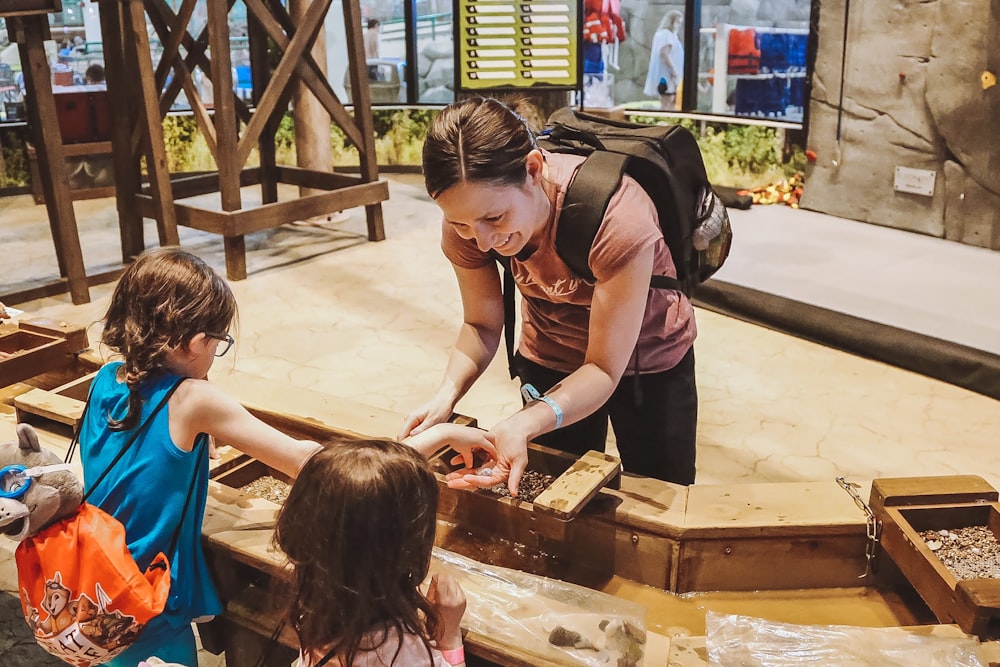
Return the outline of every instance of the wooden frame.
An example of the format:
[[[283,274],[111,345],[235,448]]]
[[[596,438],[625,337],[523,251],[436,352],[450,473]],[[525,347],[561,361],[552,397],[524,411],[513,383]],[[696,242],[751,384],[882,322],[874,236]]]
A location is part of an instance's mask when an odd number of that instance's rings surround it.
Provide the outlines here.
[[[178,243],[177,224],[223,235],[228,278],[235,280],[246,278],[245,234],[355,206],[365,206],[369,241],[384,240],[381,202],[388,198],[388,185],[378,177],[358,0],[343,2],[352,89],[357,91],[353,116],[338,99],[310,52],[333,0],[315,0],[296,24],[279,0],[246,0],[254,107],[250,109],[233,91],[227,16],[234,1],[208,3],[206,28],[194,36],[188,30],[197,0],[185,0],[175,14],[165,0],[99,0],[110,91],[121,102],[113,140],[116,174],[134,174],[118,182],[118,204],[122,222],[123,253],[134,256],[143,250],[142,217],[156,218],[161,245]],[[296,84],[307,86],[360,152],[361,170],[358,176],[276,166],[273,137]],[[218,173],[203,177],[173,176],[167,172],[161,122],[181,89],[192,106],[193,114],[218,166]],[[326,190],[290,201],[278,202],[277,183]],[[192,72],[197,66],[212,83],[214,108],[210,110],[195,88]],[[159,65],[153,69],[146,29],[146,15],[164,47]],[[221,211],[179,201],[187,196],[219,192]],[[261,185],[261,207],[243,209],[240,188],[247,185]],[[268,77],[268,40],[283,53],[273,73]],[[144,155],[150,183],[144,188],[139,181],[137,165]],[[245,167],[253,147],[260,151],[260,168]]]
[[[52,87],[51,70],[43,43],[51,37],[46,13],[62,10],[60,0],[9,0],[0,7],[0,18],[5,16],[10,38],[17,43],[27,90],[33,101],[27,107],[31,140],[37,152],[38,168],[61,278],[52,285],[57,293],[68,291],[74,304],[81,304],[90,302],[89,288],[65,164],[65,157]],[[3,296],[8,303],[15,303],[32,298],[33,291]]]

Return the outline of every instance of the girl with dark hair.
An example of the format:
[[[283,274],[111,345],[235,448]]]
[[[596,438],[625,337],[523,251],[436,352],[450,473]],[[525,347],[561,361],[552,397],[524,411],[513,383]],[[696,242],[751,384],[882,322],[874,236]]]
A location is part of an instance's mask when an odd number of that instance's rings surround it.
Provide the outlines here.
[[[103,342],[123,358],[104,365],[94,378],[79,438],[86,490],[94,490],[89,500],[124,524],[127,545],[141,572],[163,551],[171,565],[171,587],[166,609],[147,625],[134,645],[107,664],[117,667],[132,667],[147,656],[187,665],[198,664],[191,620],[221,613],[221,604],[209,575],[201,544],[201,527],[206,503],[209,467],[208,436],[215,437],[291,477],[320,446],[314,442],[296,440],[255,418],[236,400],[205,379],[215,359],[227,353],[235,342],[230,331],[237,316],[237,304],[228,283],[202,260],[178,247],[165,247],[144,252],[121,276],[104,319]],[[429,455],[444,446],[444,437],[471,462],[471,448],[479,443],[489,451],[490,445],[477,430],[445,424],[410,440],[415,449]],[[134,440],[120,460],[115,460],[134,436]],[[106,469],[109,473],[97,484]]]
[[[489,486],[505,480],[514,495],[527,462],[527,442],[532,441],[579,455],[591,449],[604,450],[610,416],[625,470],[682,484],[694,483],[697,409],[693,346],[696,330],[692,303],[679,291],[650,288],[650,275],[676,276],[676,270],[660,229],[654,204],[637,182],[627,175],[610,201],[589,255],[589,265],[597,281],[591,284],[573,273],[557,254],[554,242],[567,188],[584,158],[540,150],[521,112],[497,99],[473,98],[449,105],[434,118],[424,143],[423,162],[426,190],[443,212],[441,247],[457,274],[465,320],[436,395],[408,416],[398,437],[410,436],[448,418],[459,400],[485,370],[496,352],[505,320],[496,254],[508,258],[522,301],[522,327],[514,369],[524,384],[525,407],[494,425],[486,436],[496,444],[499,460],[487,470],[452,473],[452,486]]]
[[[433,575],[425,594],[419,589],[429,570],[436,525],[438,490],[436,480],[423,458],[411,448],[391,440],[375,439],[336,443],[314,455],[303,468],[277,518],[275,542],[295,568],[289,617],[301,643],[300,667],[347,667],[390,666],[405,667],[465,665],[460,622],[467,603],[460,585],[448,575]]]

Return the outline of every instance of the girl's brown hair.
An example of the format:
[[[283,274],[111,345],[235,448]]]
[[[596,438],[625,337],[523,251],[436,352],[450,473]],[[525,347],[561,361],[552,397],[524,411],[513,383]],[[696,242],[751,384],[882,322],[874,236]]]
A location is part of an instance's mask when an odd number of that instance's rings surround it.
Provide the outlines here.
[[[429,662],[433,662],[428,638],[436,635],[440,621],[435,611],[418,587],[428,573],[435,531],[438,494],[437,483],[424,458],[409,447],[386,438],[335,442],[313,455],[303,467],[277,517],[275,541],[294,567],[294,582],[289,616],[304,653],[328,650],[339,658],[342,664],[351,665],[357,652],[375,649],[395,634],[401,641],[404,632],[420,636],[427,649]]]
[[[509,103],[493,98],[474,97],[450,105],[441,110],[431,123],[424,143],[422,159],[426,191],[433,198],[460,182],[480,182],[498,186],[521,186],[526,178],[525,163],[527,156],[536,146],[535,137],[524,116],[529,113],[527,102],[517,99]]]
[[[226,333],[237,315],[236,300],[227,282],[200,258],[177,247],[162,247],[145,252],[126,270],[116,287],[104,318],[103,343],[124,356],[125,381],[130,391],[128,412],[121,421],[108,418],[109,427],[115,430],[126,430],[136,426],[141,415],[141,399],[137,389],[142,382],[162,371],[165,357],[171,349],[188,344],[197,333]]]

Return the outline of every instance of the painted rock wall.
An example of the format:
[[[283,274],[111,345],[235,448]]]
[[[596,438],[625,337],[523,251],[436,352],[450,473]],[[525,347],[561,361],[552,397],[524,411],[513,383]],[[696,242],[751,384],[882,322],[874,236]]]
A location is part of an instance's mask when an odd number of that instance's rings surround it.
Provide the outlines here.
[[[822,0],[819,12],[819,41],[814,73],[807,144],[819,157],[809,170],[802,206],[819,212],[928,234],[983,247],[1000,249],[1000,85],[983,88],[983,72],[1000,75],[1000,0],[854,0],[847,18],[847,50],[841,79],[845,0]],[[931,197],[894,190],[896,166],[934,171],[935,190]]]

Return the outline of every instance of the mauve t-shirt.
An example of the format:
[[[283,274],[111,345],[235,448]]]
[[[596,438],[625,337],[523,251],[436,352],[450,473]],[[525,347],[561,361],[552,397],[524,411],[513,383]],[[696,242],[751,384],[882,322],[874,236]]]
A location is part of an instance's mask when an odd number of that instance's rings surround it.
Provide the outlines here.
[[[451,667],[436,648],[432,648],[429,656],[426,646],[420,638],[410,633],[404,633],[402,645],[394,638],[399,635],[392,630],[390,637],[375,650],[359,651],[352,662],[352,667]],[[311,667],[321,661],[321,656],[314,659],[301,653],[295,667]],[[326,667],[342,667],[342,660],[335,658],[326,663]]]
[[[549,179],[557,184],[556,211],[536,251],[524,260],[512,259],[514,277],[522,297],[522,329],[518,350],[528,359],[548,368],[569,373],[584,364],[594,287],[573,273],[557,254],[554,242],[566,190],[583,158],[579,156],[544,152]],[[654,204],[634,179],[625,175],[621,186],[611,199],[589,255],[589,267],[598,281],[607,280],[648,246],[654,246],[653,274],[676,277],[676,268],[661,233]],[[682,292],[650,287],[638,344],[638,357],[634,353],[625,374],[660,372],[674,367],[694,344],[696,329],[693,306]],[[457,267],[473,269],[496,263],[490,255],[479,250],[474,240],[463,240],[451,225],[443,222],[441,247],[446,257]]]

